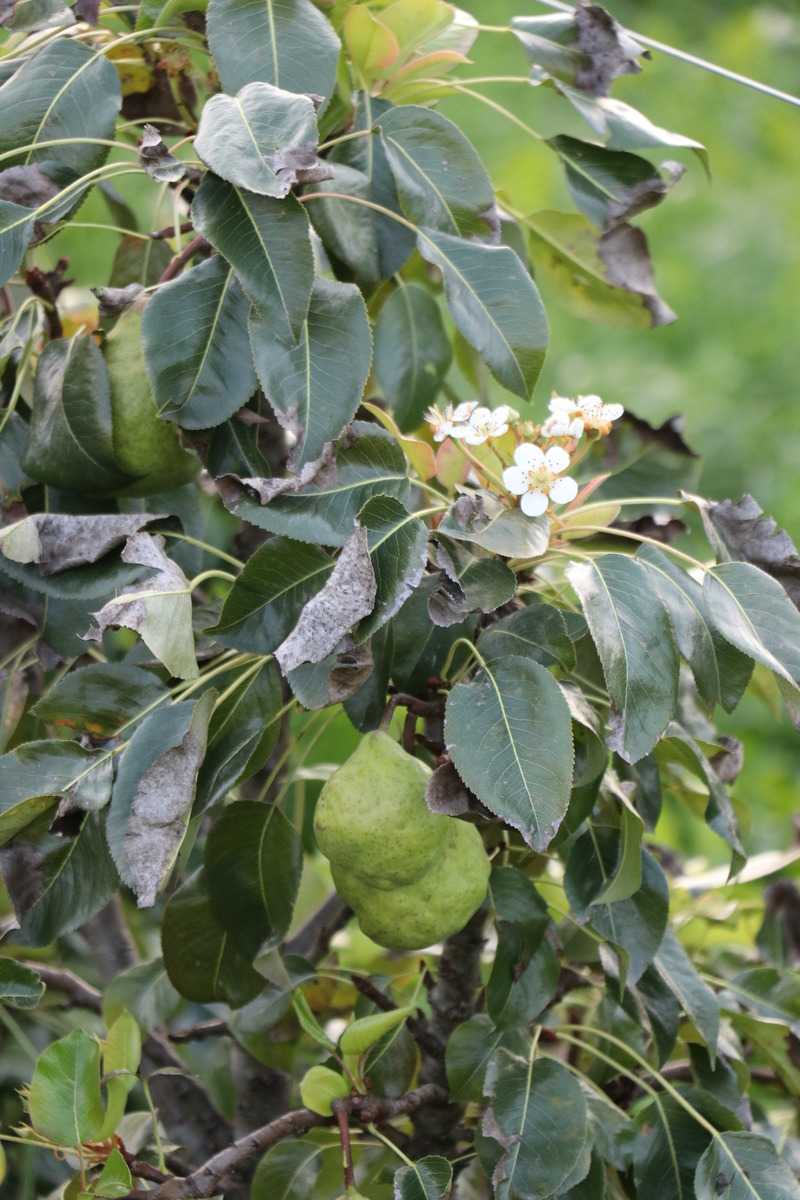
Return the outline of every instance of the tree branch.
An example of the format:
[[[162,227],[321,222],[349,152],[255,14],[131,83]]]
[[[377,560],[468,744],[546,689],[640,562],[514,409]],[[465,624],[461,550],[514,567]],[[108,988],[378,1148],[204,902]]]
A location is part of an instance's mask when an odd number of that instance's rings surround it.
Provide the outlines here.
[[[159,279],[158,283],[165,283],[175,278],[194,255],[209,245],[203,235],[198,235],[187,243],[185,247],[176,255],[172,258]]]
[[[159,1186],[151,1195],[152,1200],[201,1200],[219,1194],[225,1181],[233,1179],[252,1159],[287,1137],[299,1137],[315,1128],[331,1125],[336,1118],[323,1116],[304,1108],[289,1112],[266,1125],[246,1135],[215,1155],[184,1179],[173,1178]],[[447,1104],[447,1092],[435,1085],[425,1085],[397,1099],[355,1095],[342,1104],[350,1115],[364,1125],[383,1123],[399,1116],[409,1115],[424,1107],[441,1106]]]
[[[291,940],[285,944],[284,950],[287,955],[299,955],[314,963],[318,962],[327,952],[331,939],[336,932],[345,925],[351,914],[351,910],[337,894],[333,893],[313,915]]]
[[[101,1013],[101,993],[69,970],[59,968],[36,961],[30,961],[22,964],[38,974],[48,989],[63,992],[69,1005],[89,1010],[97,1013]]]

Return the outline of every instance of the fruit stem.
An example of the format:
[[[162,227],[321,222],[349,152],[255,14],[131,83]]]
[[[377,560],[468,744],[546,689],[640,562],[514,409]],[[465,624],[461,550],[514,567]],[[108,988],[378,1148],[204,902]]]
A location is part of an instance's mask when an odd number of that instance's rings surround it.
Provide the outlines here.
[[[342,1151],[343,1176],[345,1191],[353,1187],[355,1182],[351,1142],[350,1143],[349,1112],[346,1102],[336,1101],[331,1105],[337,1121]]]

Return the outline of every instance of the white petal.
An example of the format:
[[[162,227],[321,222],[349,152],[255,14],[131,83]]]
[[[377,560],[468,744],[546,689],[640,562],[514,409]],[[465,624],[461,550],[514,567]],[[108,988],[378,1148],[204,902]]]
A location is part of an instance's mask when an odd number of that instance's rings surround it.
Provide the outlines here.
[[[438,443],[443,442],[449,435],[446,429],[441,428],[433,433],[433,440]]]
[[[488,434],[485,430],[476,429],[470,426],[464,426],[463,440],[469,445],[476,446],[481,445],[486,442]]]
[[[578,440],[584,433],[584,421],[579,417],[575,417],[570,423],[568,430],[568,435]]]
[[[550,412],[557,415],[565,415],[571,412],[575,406],[573,401],[569,398],[553,394],[551,398],[549,405]]]
[[[469,426],[465,425],[449,425],[448,432],[449,436],[458,440],[466,440],[466,436],[469,431]]]
[[[529,470],[539,468],[545,463],[545,457],[542,451],[539,447],[529,443],[523,443],[518,446],[514,452],[514,460],[516,464],[524,469]]]
[[[600,411],[600,419],[604,422],[611,422],[619,419],[624,413],[624,406],[620,404],[605,404]]]
[[[502,478],[505,486],[513,495],[519,496],[524,495],[528,487],[528,477],[526,472],[517,466],[511,466],[504,469]]]
[[[477,402],[472,401],[470,402],[461,402],[452,412],[452,419],[459,422],[464,422],[469,420],[477,406]]]
[[[544,456],[547,465],[553,473],[558,474],[565,470],[569,466],[570,460],[569,456],[563,448],[559,447],[551,447]]]
[[[523,495],[520,502],[520,506],[525,515],[532,517],[540,516],[545,512],[548,506],[548,496],[544,493],[540,491],[531,491]]]
[[[578,486],[575,480],[570,477],[562,477],[554,482],[550,488],[550,499],[557,504],[566,504],[571,502],[577,494],[578,490]]]
[[[602,400],[598,395],[590,394],[592,395],[579,396],[576,406],[586,413],[592,416],[597,415],[603,406]]]
[[[546,438],[566,436],[568,434],[569,426],[567,421],[564,417],[558,416],[551,416],[545,420],[541,428],[542,436]]]
[[[491,419],[491,410],[485,406],[474,406],[469,417],[470,422],[477,425]]]

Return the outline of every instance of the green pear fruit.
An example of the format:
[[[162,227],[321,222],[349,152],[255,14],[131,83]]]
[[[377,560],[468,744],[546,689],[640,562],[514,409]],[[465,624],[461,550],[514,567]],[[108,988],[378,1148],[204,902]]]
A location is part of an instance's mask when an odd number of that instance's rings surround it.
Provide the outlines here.
[[[105,342],[106,360],[111,388],[112,434],[114,455],[121,470],[137,479],[119,494],[141,496],[178,487],[192,480],[200,470],[201,464],[196,454],[182,448],[175,425],[159,418],[147,375],[141,333],[141,313],[130,307],[120,317]]]
[[[315,814],[315,832],[319,848],[337,868],[357,873],[361,879],[376,888],[390,889],[411,882],[422,874],[439,855],[450,821],[448,817],[431,813],[425,801],[426,784],[431,772],[427,766],[409,754],[387,734],[377,731],[365,735],[352,755],[334,772],[321,791]]]
[[[444,845],[437,850],[436,861],[419,877],[410,883],[387,890],[373,887],[358,873],[333,861],[332,868],[334,881],[339,894],[354,910],[362,930],[371,939],[384,947],[401,950],[421,949],[440,941],[463,927],[486,897],[490,867],[481,838],[475,827],[453,818],[443,818],[449,823]]]

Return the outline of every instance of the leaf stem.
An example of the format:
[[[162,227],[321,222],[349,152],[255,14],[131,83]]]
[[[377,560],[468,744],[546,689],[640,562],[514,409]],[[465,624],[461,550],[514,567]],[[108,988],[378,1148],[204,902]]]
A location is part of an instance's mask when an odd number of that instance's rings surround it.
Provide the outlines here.
[[[243,561],[233,556],[211,544],[195,537],[181,533],[169,531],[159,531],[162,536],[179,540],[199,548],[203,550],[207,553],[215,556],[240,570],[244,568],[245,564]]]
[[[235,583],[237,577],[229,572],[213,568],[202,572],[189,581],[188,590],[193,591],[202,583],[209,579],[218,578],[225,580],[231,583]]]
[[[353,140],[373,135],[375,127],[371,126],[367,129],[363,129],[351,132],[334,137],[320,144],[317,149],[319,154],[337,145]]]
[[[611,527],[599,525],[569,525],[569,531],[591,531],[655,546],[659,549],[689,563],[693,567],[708,574],[712,569],[693,557],[658,539],[626,530],[622,530]],[[562,551],[562,553],[571,553],[571,551]]]

